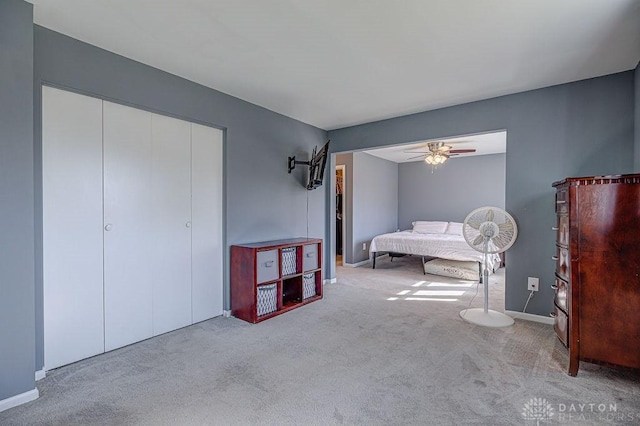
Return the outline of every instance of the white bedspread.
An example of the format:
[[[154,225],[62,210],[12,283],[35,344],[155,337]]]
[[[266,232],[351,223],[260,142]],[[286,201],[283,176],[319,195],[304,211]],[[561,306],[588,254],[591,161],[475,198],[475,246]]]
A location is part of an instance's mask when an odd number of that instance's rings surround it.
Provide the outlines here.
[[[427,234],[415,233],[411,231],[401,231],[376,236],[372,241],[370,245],[370,253],[381,252],[392,252],[424,256],[428,256],[451,260],[483,262],[483,253],[477,251],[470,247],[462,236],[449,234]],[[491,270],[498,269],[500,262],[500,258],[498,254],[488,255],[488,265]]]

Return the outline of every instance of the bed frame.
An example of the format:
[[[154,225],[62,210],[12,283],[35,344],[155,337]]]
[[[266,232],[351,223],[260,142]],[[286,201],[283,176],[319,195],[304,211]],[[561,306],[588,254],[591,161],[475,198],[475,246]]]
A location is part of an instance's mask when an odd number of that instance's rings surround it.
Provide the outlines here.
[[[392,263],[394,257],[403,257],[408,255],[413,256],[412,254],[405,253],[391,252],[387,252],[387,253],[391,260]],[[478,278],[480,283],[482,283],[482,263],[478,262]],[[376,260],[378,252],[372,252],[373,259],[372,260],[372,269],[375,269],[376,265]],[[424,268],[425,263],[429,260],[425,260],[427,256],[420,256],[422,261],[421,262],[423,275],[426,275]],[[500,265],[503,266],[503,260]],[[501,258],[502,261],[502,255]],[[383,253],[385,252],[380,252]]]

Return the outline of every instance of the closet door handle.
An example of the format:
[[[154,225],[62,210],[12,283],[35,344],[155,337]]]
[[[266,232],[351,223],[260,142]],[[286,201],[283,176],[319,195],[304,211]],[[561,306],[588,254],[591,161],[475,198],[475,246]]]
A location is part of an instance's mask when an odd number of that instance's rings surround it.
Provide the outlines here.
[[[111,225],[113,224],[106,224],[104,228],[106,232],[107,231],[111,231],[113,226]]]
[[[557,227],[552,227],[551,230],[553,231],[557,231],[560,229]]]
[[[554,312],[552,312],[548,315],[550,315],[550,317],[554,318],[558,315]]]
[[[559,200],[555,202],[557,203],[555,204],[565,204],[568,202],[564,200]]]
[[[552,256],[551,259],[555,261],[559,260],[558,259],[558,256]]]
[[[551,285],[551,288],[555,290],[559,289],[557,288],[559,287],[555,284]]]
[[[191,226],[191,221],[187,221],[185,225],[187,227],[185,228],[190,228]]]

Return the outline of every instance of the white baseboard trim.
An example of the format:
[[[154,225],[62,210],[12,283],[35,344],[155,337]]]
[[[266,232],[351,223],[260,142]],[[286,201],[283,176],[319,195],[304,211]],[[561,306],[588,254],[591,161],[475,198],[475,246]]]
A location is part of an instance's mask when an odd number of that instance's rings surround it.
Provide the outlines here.
[[[46,376],[46,371],[43,369],[35,372],[35,380],[38,381],[44,379]]]
[[[343,266],[350,267],[358,267],[367,264],[371,263],[371,259],[367,259],[353,264],[349,263],[343,262]]]
[[[0,401],[0,412],[1,412],[37,399],[40,395],[36,387],[34,389],[6,399]]]
[[[223,310],[223,316],[227,318],[231,317],[231,310]]]
[[[505,314],[517,319],[521,319],[536,322],[553,325],[555,319],[548,317],[516,311],[505,310]]]
[[[337,283],[337,278],[333,277],[335,278],[327,279],[326,278],[323,282],[323,285],[332,284]]]

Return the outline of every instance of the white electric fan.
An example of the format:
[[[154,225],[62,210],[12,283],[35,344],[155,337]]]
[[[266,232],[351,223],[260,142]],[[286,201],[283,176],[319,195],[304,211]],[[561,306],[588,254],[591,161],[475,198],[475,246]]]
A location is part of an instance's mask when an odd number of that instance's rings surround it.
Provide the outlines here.
[[[484,308],[476,308],[461,310],[460,315],[464,320],[478,325],[490,327],[506,327],[514,324],[514,320],[506,314],[488,309],[488,293],[489,285],[488,255],[502,253],[513,245],[517,236],[517,226],[512,216],[501,208],[487,206],[473,210],[464,220],[462,233],[467,243],[474,249],[484,254],[483,262]]]

